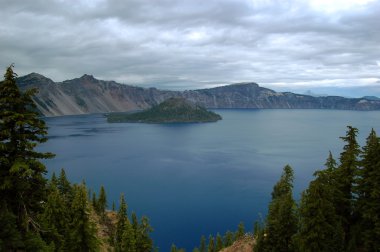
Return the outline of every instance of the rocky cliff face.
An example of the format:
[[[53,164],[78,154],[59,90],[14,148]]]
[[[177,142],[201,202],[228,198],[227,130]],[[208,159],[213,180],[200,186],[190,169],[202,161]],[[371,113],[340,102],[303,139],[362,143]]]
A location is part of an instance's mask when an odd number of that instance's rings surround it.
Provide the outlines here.
[[[244,83],[236,84],[214,88],[180,92],[159,90],[155,88],[144,88],[127,85],[119,84],[113,81],[106,81],[98,80],[90,75],[83,75],[82,77],[57,83],[37,73],[33,73],[19,78],[17,81],[21,89],[27,89],[33,87],[39,88],[39,92],[35,98],[38,108],[44,116],[52,116],[93,113],[117,112],[138,110],[145,109],[158,104],[171,97],[182,97],[207,108],[267,108],[272,109],[276,108],[283,109],[336,109],[359,110],[380,110],[380,101],[368,99],[351,99],[333,96],[323,97],[314,97],[306,95],[302,95],[286,92],[276,92],[272,90],[261,87],[255,83]]]

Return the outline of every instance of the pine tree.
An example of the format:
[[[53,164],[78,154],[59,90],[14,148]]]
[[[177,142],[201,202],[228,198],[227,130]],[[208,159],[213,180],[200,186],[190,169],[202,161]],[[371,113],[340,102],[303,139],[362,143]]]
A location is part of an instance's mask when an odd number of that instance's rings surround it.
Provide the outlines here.
[[[223,243],[223,241],[221,236],[218,232],[217,234],[216,239],[216,251],[219,251],[223,249],[224,248]]]
[[[345,249],[348,251],[352,250],[351,248],[355,247],[354,243],[356,239],[355,234],[353,231],[353,227],[356,223],[354,209],[356,195],[354,193],[354,189],[356,181],[356,177],[358,174],[358,168],[359,162],[358,158],[361,151],[356,139],[359,130],[349,125],[345,137],[340,138],[346,143],[340,156],[340,164],[336,171],[336,175],[335,179],[337,191],[338,193],[335,204],[335,208],[342,221],[343,228],[345,235]]]
[[[228,247],[232,245],[234,241],[234,236],[233,232],[232,232],[228,230],[225,234],[223,238],[224,243],[224,247]]]
[[[122,243],[124,230],[127,228],[125,227],[128,220],[127,213],[127,205],[125,201],[124,194],[121,194],[120,199],[120,204],[119,209],[117,214],[117,218],[115,234],[114,246],[117,252],[118,251],[122,251]]]
[[[33,89],[21,93],[16,83],[16,79],[17,75],[13,72],[13,64],[6,71],[4,80],[0,84],[0,207],[0,216],[9,216],[10,220],[0,224],[0,226],[7,226],[13,230],[14,235],[6,239],[15,240],[22,239],[11,243],[4,241],[4,237],[0,237],[0,244],[6,244],[14,249],[24,249],[29,250],[37,244],[43,245],[39,233],[40,229],[37,217],[42,210],[42,203],[45,199],[46,179],[43,177],[46,172],[46,168],[39,160],[53,157],[52,153],[43,153],[35,151],[35,147],[39,144],[47,141],[47,128],[43,120],[39,118],[35,105],[32,99],[37,90]]]
[[[257,220],[254,225],[254,234],[255,242],[253,250],[255,252],[264,252],[265,250],[265,234],[264,225],[259,223]]]
[[[99,215],[100,215],[102,220],[104,221],[106,208],[107,208],[107,201],[106,194],[103,184],[100,189],[99,197],[97,201],[97,211]]]
[[[331,164],[334,164],[331,152],[326,163],[327,169],[315,173],[316,179],[310,183],[308,189],[303,192],[299,211],[300,215],[299,234],[297,235],[297,239],[299,246],[299,251],[311,252],[316,251],[337,251],[335,252],[343,251],[343,244],[344,236],[343,229],[341,225],[340,217],[336,213],[334,202],[334,184],[332,184],[333,172]]]
[[[137,244],[136,237],[136,233],[128,219],[127,218],[124,227],[124,229],[122,233],[121,250],[119,251],[128,252],[135,252],[139,251],[140,252],[140,250],[137,250]],[[146,250],[141,250],[141,252],[145,251]]]
[[[208,250],[206,251],[211,252],[215,252],[215,240],[213,236],[211,234],[209,237]]]
[[[99,242],[96,236],[96,226],[90,218],[90,214],[87,196],[87,188],[83,185],[76,185],[73,189],[74,193],[74,197],[71,206],[71,219],[69,227],[69,233],[65,247],[66,251],[97,251],[99,246]]]
[[[269,251],[294,251],[292,240],[297,230],[297,226],[296,205],[292,195],[293,181],[293,170],[288,164],[284,169],[283,173],[279,181],[274,187],[272,194],[272,200],[269,206],[269,212],[267,218],[267,238],[265,244],[265,248]]]
[[[150,237],[150,234],[153,230],[149,223],[149,219],[147,217],[143,216],[140,223],[137,228],[136,233],[136,237],[137,241],[136,243],[137,251],[142,252],[148,252],[152,250],[153,246],[153,241]]]
[[[64,195],[66,201],[72,201],[73,197],[72,186],[70,182],[68,180],[66,176],[66,173],[64,169],[61,169],[60,174],[58,178],[58,181],[57,186],[62,195]]]
[[[93,207],[96,212],[98,212],[98,204],[97,206],[98,202],[96,197],[96,193],[94,192],[92,192],[91,202]]]
[[[177,252],[178,250],[175,244],[173,244],[172,243],[170,252]]]
[[[55,246],[55,251],[61,251],[64,247],[65,238],[69,233],[69,228],[68,224],[70,220],[69,217],[70,213],[69,212],[70,207],[66,204],[63,198],[54,181],[50,183],[49,193],[46,202],[44,206],[44,210],[41,217],[45,231],[43,234],[44,239],[49,243],[53,242]]]
[[[199,251],[200,249],[200,252],[206,252],[206,239],[204,235],[201,236]]]
[[[368,251],[375,251],[380,248],[380,239],[379,241],[380,233],[380,141],[373,129],[367,139],[366,144],[363,148],[362,155],[361,168],[359,172],[359,177],[356,191],[358,195],[357,211],[361,216],[360,231],[364,248]]]
[[[235,240],[239,240],[240,239],[243,237],[244,237],[245,233],[245,229],[244,224],[243,222],[240,222],[238,226],[238,228],[235,235]]]

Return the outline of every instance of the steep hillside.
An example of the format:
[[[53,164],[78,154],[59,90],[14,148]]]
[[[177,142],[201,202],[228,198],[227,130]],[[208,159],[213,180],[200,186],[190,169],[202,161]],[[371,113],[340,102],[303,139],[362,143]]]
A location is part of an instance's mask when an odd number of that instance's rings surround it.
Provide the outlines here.
[[[155,88],[144,88],[133,86],[120,84],[113,81],[104,81],[96,79],[90,75],[83,75],[82,77],[57,83],[37,73],[34,73],[18,78],[17,82],[21,89],[26,89],[32,87],[37,87],[40,93],[34,98],[42,115],[51,116],[92,113],[122,112],[146,109],[158,104],[171,97],[182,97],[188,100],[201,105],[207,108],[265,108],[272,109],[276,108],[281,109],[335,109],[358,110],[380,110],[380,101],[366,98],[352,99],[334,96],[322,97],[316,97],[285,92],[278,92],[262,87],[255,83],[242,83],[207,89],[203,89],[179,92],[180,91],[169,91],[159,90]]]

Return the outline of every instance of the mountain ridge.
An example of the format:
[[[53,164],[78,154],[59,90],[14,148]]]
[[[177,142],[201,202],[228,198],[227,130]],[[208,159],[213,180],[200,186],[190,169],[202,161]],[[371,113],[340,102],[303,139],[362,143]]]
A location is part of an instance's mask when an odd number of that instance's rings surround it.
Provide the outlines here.
[[[363,98],[346,98],[338,96],[315,97],[308,95],[285,92],[279,92],[260,86],[254,82],[239,83],[211,88],[180,91],[161,90],[156,88],[146,88],[118,83],[114,81],[106,81],[97,79],[91,75],[85,74],[80,77],[60,82],[56,82],[38,73],[33,73],[17,78],[17,83],[22,90],[34,87],[39,89],[39,93],[34,98],[40,112],[45,116],[56,116],[95,113],[124,112],[146,109],[158,104],[169,98],[176,97],[184,98],[199,105],[210,109],[225,108],[283,109],[330,109],[353,110],[380,110],[380,101]]]

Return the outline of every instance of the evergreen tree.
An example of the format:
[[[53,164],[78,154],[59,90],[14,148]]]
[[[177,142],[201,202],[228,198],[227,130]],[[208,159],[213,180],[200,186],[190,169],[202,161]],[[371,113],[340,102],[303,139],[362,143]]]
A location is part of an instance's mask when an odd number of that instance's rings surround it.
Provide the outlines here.
[[[224,242],[224,247],[228,247],[232,245],[234,241],[234,236],[233,232],[232,232],[228,230],[225,234],[223,238]]]
[[[148,252],[152,250],[153,246],[153,241],[150,237],[150,234],[153,230],[149,223],[149,219],[147,217],[143,216],[140,223],[137,227],[136,234],[136,245],[137,251],[142,252]]]
[[[330,252],[337,251],[335,252],[343,251],[343,242],[344,236],[340,218],[336,213],[334,202],[334,184],[330,183],[332,182],[333,173],[328,169],[315,173],[316,179],[310,183],[308,189],[303,192],[299,211],[300,215],[299,233],[297,239],[299,246],[299,251],[311,252],[316,251],[321,251]],[[332,164],[332,158],[331,152],[326,165]]]
[[[356,138],[359,129],[349,126],[345,137],[340,137],[346,143],[340,156],[340,164],[336,171],[336,175],[335,180],[338,193],[335,204],[335,208],[342,221],[343,228],[345,235],[345,250],[350,251],[350,247],[354,247],[356,245],[350,244],[356,240],[355,235],[352,228],[356,223],[354,211],[355,199],[354,189],[357,175],[358,175],[358,166],[359,162],[358,158],[360,153],[360,147],[356,139]]]
[[[200,252],[206,252],[206,239],[204,235],[201,236],[199,251],[200,249]]]
[[[219,251],[223,249],[224,248],[223,243],[223,241],[221,236],[218,232],[217,234],[216,239],[216,251]]]
[[[121,250],[119,251],[128,252],[142,252],[146,250],[137,250],[137,246],[136,236],[134,235],[136,235],[135,231],[132,226],[132,225],[127,218],[124,227],[124,229],[122,233]]]
[[[69,228],[69,232],[65,249],[68,251],[97,251],[99,247],[99,242],[96,236],[97,231],[94,223],[90,218],[90,214],[87,196],[87,188],[83,185],[76,185],[73,189],[74,193],[74,197],[71,206],[71,219]]]
[[[293,179],[293,170],[288,164],[284,169],[283,173],[279,181],[274,187],[272,194],[272,200],[269,206],[269,212],[267,218],[267,238],[265,244],[265,248],[269,251],[293,251],[293,247],[292,240],[297,231],[297,227],[296,204],[292,197]]]
[[[127,215],[127,205],[125,201],[124,194],[121,194],[120,199],[120,204],[119,209],[117,214],[117,218],[115,234],[114,246],[117,252],[118,251],[122,251],[122,243],[124,230],[127,228],[125,227],[128,220]]]
[[[70,202],[73,200],[73,196],[74,197],[71,183],[69,182],[66,176],[66,173],[64,169],[61,169],[59,177],[58,176],[57,186],[60,192],[64,197],[65,201]]]
[[[173,244],[172,243],[170,252],[177,252],[177,248],[175,244]]]
[[[94,192],[92,192],[92,196],[91,199],[92,205],[95,211],[98,212],[98,207],[97,205],[98,201],[97,203],[96,193]]]
[[[367,139],[366,144],[363,148],[362,155],[361,168],[359,172],[359,178],[356,193],[357,191],[358,197],[357,212],[361,214],[360,232],[364,248],[368,251],[375,251],[380,248],[380,239],[379,241],[380,233],[380,141],[375,132],[373,129]]]
[[[52,153],[43,153],[35,151],[35,147],[39,144],[47,141],[47,128],[43,120],[39,118],[32,96],[36,93],[35,88],[22,93],[16,84],[16,79],[17,75],[13,72],[13,64],[6,71],[4,80],[0,84],[0,207],[0,216],[9,216],[9,221],[0,218],[0,226],[9,228],[12,237],[0,237],[0,244],[7,244],[7,249],[21,249],[30,250],[39,244],[43,246],[39,233],[41,230],[37,218],[38,214],[42,211],[42,203],[45,199],[46,179],[43,177],[46,172],[46,168],[39,160],[53,157]]]
[[[64,246],[65,237],[69,234],[69,228],[68,224],[70,220],[69,219],[69,211],[70,207],[66,205],[64,199],[53,181],[50,184],[50,188],[47,200],[44,206],[44,210],[41,217],[45,231],[43,234],[45,240],[49,243],[53,242],[55,246],[55,250],[59,251],[63,250]]]
[[[235,240],[239,240],[240,239],[243,237],[244,237],[245,233],[245,229],[244,224],[243,222],[240,222],[238,226],[238,228],[235,235]]]
[[[265,250],[265,231],[263,225],[262,226],[259,222],[255,222],[254,227],[254,234],[255,242],[253,250],[255,252],[264,252]]]
[[[103,184],[100,189],[99,197],[97,201],[97,211],[98,213],[101,217],[104,222],[106,207],[107,209],[107,201],[106,194]]]
[[[215,241],[213,236],[211,234],[209,237],[208,250],[206,251],[211,252],[215,252]]]

